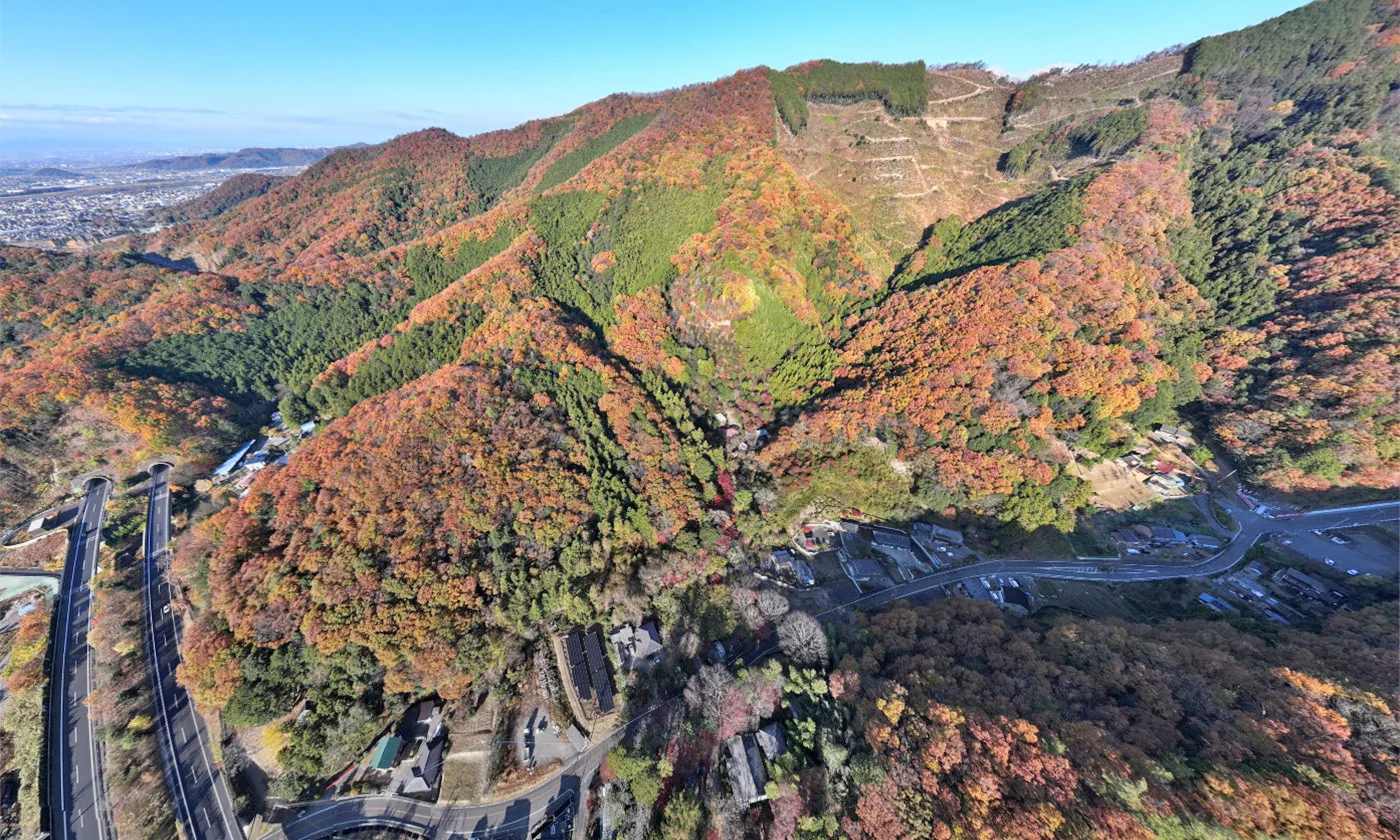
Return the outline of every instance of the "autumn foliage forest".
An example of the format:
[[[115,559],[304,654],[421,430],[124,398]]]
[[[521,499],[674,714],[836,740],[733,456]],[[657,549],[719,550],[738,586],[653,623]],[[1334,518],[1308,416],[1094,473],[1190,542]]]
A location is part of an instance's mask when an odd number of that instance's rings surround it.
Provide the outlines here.
[[[1025,130],[1010,121],[1044,106],[1044,78],[1007,86],[1001,174],[1024,196],[977,219],[933,218],[919,240],[895,244],[874,235],[872,201],[851,207],[799,175],[773,138],[806,130],[809,103],[865,103],[889,126],[924,118],[926,66],[813,62],[650,95],[614,95],[559,117],[466,139],[437,128],[334,153],[287,181],[237,183],[117,249],[71,254],[0,247],[0,511],[16,519],[86,469],[124,470],[155,454],[212,467],[280,408],[288,422],[322,421],[315,438],[180,537],[175,563],[198,609],[180,675],[200,705],[248,726],[277,720],[308,698],[316,710],[288,726],[273,792],[295,797],[338,773],[414,697],[470,698],[519,675],[524,651],[550,622],[583,623],[639,606],[669,622],[722,595],[726,572],[802,515],[853,508],[887,518],[953,510],[1003,529],[1072,528],[1089,492],[1073,468],[1123,454],[1153,425],[1186,421],[1258,486],[1277,494],[1394,488],[1400,471],[1400,196],[1400,8],[1388,0],[1332,0],[1186,48],[1180,74],[1153,80],[1126,100]],[[835,634],[830,665],[750,677],[720,695],[809,709],[807,762],[777,785],[760,832],[773,838],[1376,837],[1399,826],[1392,623],[1370,613],[1340,617],[1325,637],[1299,632],[1268,642],[1211,624],[1136,626],[1078,621],[1014,623],[965,603],[875,614]],[[652,796],[666,837],[697,837],[688,799]],[[172,272],[127,255],[150,251],[197,262],[201,272]]]

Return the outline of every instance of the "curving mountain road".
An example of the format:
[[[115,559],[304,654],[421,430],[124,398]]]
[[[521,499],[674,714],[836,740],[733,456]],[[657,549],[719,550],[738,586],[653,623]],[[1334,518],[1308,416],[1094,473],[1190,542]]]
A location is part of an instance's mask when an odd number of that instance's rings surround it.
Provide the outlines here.
[[[626,729],[672,701],[673,697],[636,717],[565,766],[563,772],[508,802],[467,806],[439,806],[390,794],[338,798],[308,805],[300,814],[262,837],[268,840],[317,840],[356,828],[389,827],[422,837],[491,840],[498,838],[523,838],[558,798],[571,792],[580,797],[584,784],[600,767],[604,757]],[[1110,567],[1082,561],[988,561],[946,570],[833,607],[816,616],[829,619],[850,608],[874,608],[946,585],[990,574],[1022,574],[1055,578],[1117,582],[1131,582],[1205,576],[1223,572],[1238,564],[1256,542],[1269,533],[1294,533],[1376,523],[1400,519],[1400,501],[1319,511],[1271,520],[1221,500],[1240,525],[1233,540],[1217,555],[1194,565],[1115,563]],[[753,651],[759,657],[772,651]]]
[[[871,608],[923,593],[931,589],[990,574],[1020,574],[1061,579],[1114,582],[1141,582],[1179,578],[1201,577],[1225,572],[1240,562],[1252,546],[1267,534],[1296,534],[1310,531],[1371,524],[1400,519],[1400,501],[1324,510],[1276,518],[1265,518],[1221,499],[1222,503],[1240,525],[1230,543],[1214,556],[1195,564],[1183,565],[1109,561],[1031,561],[993,560],[941,571],[834,607],[820,614],[825,616],[852,607]]]
[[[145,537],[146,645],[150,654],[150,667],[161,754],[165,766],[167,782],[185,837],[195,840],[243,840],[244,835],[237,820],[224,773],[212,760],[207,731],[186,690],[176,680],[175,670],[180,660],[178,615],[169,605],[170,586],[165,582],[162,562],[167,554],[170,531],[170,508],[169,465],[160,464],[153,467]]]
[[[87,483],[87,491],[76,519],[56,605],[55,639],[48,719],[49,757],[48,792],[51,835],[62,840],[113,840],[102,777],[102,755],[85,702],[92,689],[92,662],[88,639],[91,617],[91,580],[96,571],[106,504],[112,485],[106,479],[93,479]]]

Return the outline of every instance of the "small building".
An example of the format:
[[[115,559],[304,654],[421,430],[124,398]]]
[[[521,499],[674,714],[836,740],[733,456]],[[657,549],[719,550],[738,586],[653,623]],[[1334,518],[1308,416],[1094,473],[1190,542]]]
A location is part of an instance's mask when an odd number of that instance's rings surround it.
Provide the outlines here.
[[[1280,568],[1274,575],[1274,581],[1292,588],[1310,592],[1316,595],[1326,594],[1328,585],[1304,571],[1299,571],[1294,568]]]
[[[765,791],[768,776],[754,736],[752,733],[732,736],[726,743],[727,769],[731,792],[736,800],[747,805],[763,801],[767,798]]]
[[[1031,605],[1030,599],[1027,593],[1018,587],[1005,587],[1002,591],[1004,601],[1004,605],[1009,606],[1019,607],[1029,612]]]
[[[1257,578],[1242,572],[1234,572],[1223,579],[1227,586],[1246,596],[1263,600],[1269,597],[1268,591],[1259,583]]]
[[[587,736],[582,733],[574,723],[566,731],[566,736],[570,744],[576,752],[581,753],[586,751],[590,742]]]
[[[432,699],[425,699],[410,707],[400,728],[400,736],[404,742],[430,740],[435,739],[442,729],[442,707]]]
[[[1263,577],[1268,571],[1267,567],[1258,561],[1252,561],[1245,566],[1243,571],[1252,577],[1257,578]]]
[[[1223,541],[1215,537],[1204,535],[1191,535],[1190,540],[1195,546],[1209,550],[1218,550],[1223,547],[1224,543]]]
[[[1184,429],[1177,427],[1162,425],[1149,436],[1149,438],[1160,443],[1171,444],[1184,447],[1192,445],[1194,441],[1190,433]]]
[[[902,530],[876,525],[862,525],[858,533],[865,540],[875,546],[889,547],[908,550],[912,547],[911,536]]]
[[[1175,545],[1186,543],[1188,540],[1187,535],[1176,529],[1165,526],[1155,525],[1151,527],[1151,538],[1153,541]]]
[[[912,527],[914,538],[922,542],[927,543],[937,541],[959,546],[964,545],[964,537],[960,531],[942,527],[929,523],[915,522]]]
[[[785,734],[781,726],[777,721],[773,721],[759,729],[754,735],[757,744],[764,757],[769,761],[774,761],[779,756],[786,752],[786,741]]]
[[[1219,598],[1208,593],[1202,593],[1197,597],[1201,602],[1214,611],[1218,613],[1239,613],[1238,608]]]
[[[634,658],[649,660],[659,655],[663,649],[659,628],[655,621],[649,619],[644,621],[637,631],[634,647]]]
[[[214,477],[223,477],[232,473],[239,463],[256,442],[256,438],[247,442],[241,447],[228,459],[217,467],[213,472]]]
[[[1119,541],[1126,546],[1138,548],[1147,545],[1142,536],[1130,528],[1123,528],[1116,531],[1116,536]]]
[[[1280,584],[1307,596],[1326,600],[1331,594],[1328,586],[1310,575],[1291,568],[1282,568],[1275,573],[1273,577],[1274,581]]]
[[[850,576],[856,583],[868,583],[884,577],[883,566],[876,560],[869,557],[851,557],[843,552],[842,558]]]
[[[400,786],[400,792],[407,795],[423,795],[430,794],[436,789],[441,773],[446,737],[436,737],[432,739],[420,742],[408,776]]]
[[[402,794],[423,797],[435,794],[440,778],[447,736],[443,722],[443,706],[433,699],[425,699],[411,706],[404,717],[394,740],[398,745],[396,752],[412,751],[413,759],[408,765],[397,764],[389,783],[390,789]]]
[[[785,549],[779,549],[771,553],[764,564],[772,573],[790,578],[800,587],[809,587],[815,584],[815,578],[809,565],[804,559]]]
[[[653,664],[663,650],[659,629],[654,621],[648,620],[635,630],[631,624],[623,624],[613,630],[609,637],[622,667],[628,669]]]
[[[403,740],[395,735],[385,735],[379,742],[371,755],[370,770],[378,772],[390,772],[397,761],[397,757]]]

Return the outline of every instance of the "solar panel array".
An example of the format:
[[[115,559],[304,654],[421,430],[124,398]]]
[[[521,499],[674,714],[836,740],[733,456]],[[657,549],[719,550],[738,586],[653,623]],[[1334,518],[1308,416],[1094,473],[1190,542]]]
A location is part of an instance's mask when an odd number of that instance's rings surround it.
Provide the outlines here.
[[[603,714],[611,713],[615,707],[613,691],[607,668],[607,661],[603,653],[601,631],[596,626],[587,632],[584,643],[588,666],[594,689],[596,693],[599,712]]]
[[[580,701],[588,701],[592,696],[590,688],[589,674],[582,645],[580,632],[576,630],[569,633],[565,640],[565,644],[570,674],[576,693]]]

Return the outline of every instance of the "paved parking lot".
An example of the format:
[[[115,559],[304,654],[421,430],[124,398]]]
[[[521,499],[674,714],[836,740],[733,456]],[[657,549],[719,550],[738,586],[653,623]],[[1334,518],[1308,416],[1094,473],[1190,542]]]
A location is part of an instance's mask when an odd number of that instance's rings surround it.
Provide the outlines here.
[[[1332,542],[1327,531],[1322,537],[1309,532],[1293,534],[1285,538],[1292,541],[1289,547],[1320,562],[1332,559],[1340,572],[1355,569],[1364,574],[1373,574],[1390,578],[1400,577],[1400,556],[1397,551],[1378,538],[1370,529],[1346,529],[1341,532],[1352,543],[1343,545]]]
[[[577,751],[571,746],[563,732],[555,733],[555,722],[551,720],[544,709],[536,709],[528,716],[517,741],[521,763],[526,766],[546,767],[556,760],[564,764],[577,755]]]

